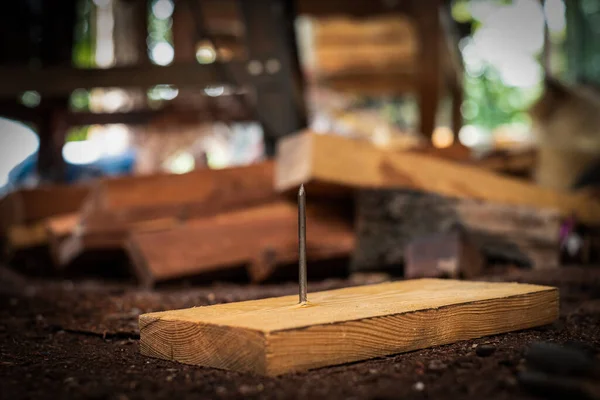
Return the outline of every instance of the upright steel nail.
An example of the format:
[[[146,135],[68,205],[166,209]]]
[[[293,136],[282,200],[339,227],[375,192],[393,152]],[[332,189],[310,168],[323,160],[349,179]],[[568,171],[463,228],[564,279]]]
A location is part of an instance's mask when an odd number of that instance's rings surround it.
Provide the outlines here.
[[[305,198],[306,196],[304,186],[301,184],[298,194],[298,223],[299,245],[299,300],[300,304],[305,304],[307,301],[307,276],[306,253],[306,205]]]

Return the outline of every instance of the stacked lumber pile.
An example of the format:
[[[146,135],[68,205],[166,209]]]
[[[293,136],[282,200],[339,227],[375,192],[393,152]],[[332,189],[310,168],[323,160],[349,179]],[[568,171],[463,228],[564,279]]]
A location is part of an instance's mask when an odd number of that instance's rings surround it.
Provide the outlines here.
[[[313,268],[308,273],[324,272],[338,261],[345,260],[344,270],[370,271],[391,268],[411,277],[427,276],[476,277],[492,261],[542,268],[558,267],[560,260],[559,230],[565,217],[575,216],[582,223],[592,227],[600,223],[600,202],[584,195],[554,192],[523,180],[500,175],[493,170],[503,170],[505,163],[475,162],[462,148],[443,151],[421,148],[403,151],[379,148],[364,141],[333,135],[304,132],[280,140],[276,160],[247,166],[217,170],[198,170],[182,175],[161,174],[103,179],[89,187],[50,187],[12,193],[0,203],[3,234],[12,252],[43,246],[50,250],[57,273],[88,273],[96,262],[103,270],[116,265],[140,284],[149,287],[161,282],[190,277],[204,281],[216,278],[244,277],[258,283],[284,275],[294,277],[297,266],[297,219],[296,192],[300,184],[306,184],[308,194],[307,235],[307,257]],[[112,260],[113,255],[127,261],[124,266]]]
[[[89,188],[85,186],[76,186],[47,185],[32,189],[22,189],[8,194],[0,200],[0,237],[4,239],[5,245],[9,255],[13,256],[29,249],[44,247],[51,241],[61,242],[75,227],[78,221],[77,214],[89,192]]]
[[[418,47],[417,31],[409,17],[399,14],[395,15],[374,17],[370,19],[358,20],[345,17],[333,17],[316,19],[313,27],[314,63],[311,71],[316,81],[338,90],[351,90],[370,94],[397,93],[399,87],[405,91],[410,88],[410,77],[413,73]]]
[[[18,219],[4,220],[11,248],[32,249],[34,245],[48,248],[57,274],[87,275],[117,268],[120,272],[135,277],[139,284],[149,287],[163,281],[191,277],[208,280],[217,277],[248,277],[256,283],[297,270],[297,211],[295,200],[277,193],[274,187],[274,163],[269,161],[249,166],[216,170],[198,170],[182,175],[160,174],[103,179],[97,182],[75,201],[68,197],[70,192],[78,193],[79,188],[54,188],[51,195],[29,200],[29,192],[16,192],[3,200],[2,215],[16,215],[14,210],[21,210],[23,201],[15,201],[24,197],[33,205],[47,208],[46,199],[57,206],[45,212],[34,209],[26,214],[33,224],[15,223]],[[350,209],[325,201],[312,203],[308,210],[308,217],[310,238],[307,245],[307,256],[310,261],[348,259],[354,246],[354,234]],[[48,189],[39,189],[38,193],[47,193]]]
[[[356,244],[352,265],[355,270],[370,270],[385,267],[394,268],[405,263],[421,263],[424,270],[430,269],[431,261],[426,253],[437,253],[438,273],[451,270],[453,276],[462,274],[456,268],[464,263],[460,258],[468,256],[476,260],[466,248],[475,248],[488,261],[499,261],[541,268],[558,267],[560,250],[559,231],[563,218],[573,216],[588,226],[596,226],[600,221],[600,202],[584,194],[571,194],[544,189],[526,181],[497,174],[493,169],[504,170],[506,164],[455,160],[450,157],[441,157],[421,151],[385,151],[362,141],[351,140],[338,136],[306,132],[285,138],[279,143],[276,176],[276,188],[281,192],[293,191],[301,184],[307,185],[307,192],[319,197],[356,198]],[[404,265],[414,278],[415,265]],[[472,275],[473,271],[462,271]]]

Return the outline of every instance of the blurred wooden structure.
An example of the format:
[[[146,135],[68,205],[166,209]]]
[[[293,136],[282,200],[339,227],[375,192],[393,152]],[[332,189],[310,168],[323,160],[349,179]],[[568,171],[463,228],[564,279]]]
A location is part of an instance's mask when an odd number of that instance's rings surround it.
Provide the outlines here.
[[[41,9],[34,9],[21,2],[9,2],[0,17],[0,34],[11,39],[0,42],[0,115],[36,123],[41,139],[39,169],[45,178],[58,180],[62,177],[61,152],[66,130],[72,125],[117,123],[144,124],[166,110],[143,109],[125,113],[74,113],[68,110],[68,98],[72,91],[81,88],[119,87],[144,89],[159,84],[171,84],[181,88],[204,88],[216,84],[249,89],[246,95],[234,95],[231,100],[242,105],[240,112],[229,112],[230,107],[219,107],[220,99],[208,99],[190,108],[174,102],[168,111],[210,120],[254,119],[262,123],[268,152],[272,155],[278,138],[303,128],[307,124],[303,95],[304,84],[298,59],[294,23],[296,15],[310,15],[317,19],[317,52],[320,57],[320,68],[315,75],[317,79],[334,87],[372,94],[402,93],[409,90],[417,93],[420,105],[420,132],[430,136],[435,125],[436,112],[443,93],[450,92],[454,105],[454,132],[460,125],[461,80],[462,69],[446,6],[441,0],[374,2],[359,0],[334,1],[300,0],[294,2],[283,0],[177,0],[173,13],[174,64],[163,67],[150,64],[145,50],[148,27],[145,21],[148,0],[114,0],[116,8],[123,8],[118,25],[115,52],[123,56],[118,66],[106,69],[78,69],[71,66],[76,0],[65,0],[56,5],[51,2],[41,2]],[[37,108],[30,109],[19,104],[15,98],[29,89],[39,92],[43,100]],[[213,47],[217,55],[213,63],[198,64],[195,51],[203,43]],[[39,39],[31,40],[30,31],[39,32]],[[122,28],[130,33],[124,42]],[[138,56],[126,56],[138,49]],[[340,15],[351,20],[339,20]]]

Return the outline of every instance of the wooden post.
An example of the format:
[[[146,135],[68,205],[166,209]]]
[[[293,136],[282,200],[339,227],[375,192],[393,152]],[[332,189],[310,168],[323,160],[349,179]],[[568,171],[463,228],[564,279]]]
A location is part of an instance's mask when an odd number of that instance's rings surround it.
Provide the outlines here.
[[[148,0],[117,0],[114,4],[114,27],[113,34],[115,49],[115,58],[116,64],[121,66],[130,65],[149,64],[147,39],[148,37]]]
[[[452,130],[454,134],[454,139],[456,144],[458,144],[458,135],[461,128],[463,124],[463,120],[461,111],[461,107],[463,102],[463,88],[457,85],[458,84],[453,84],[451,88],[452,104]]]
[[[175,62],[194,62],[196,59],[196,51],[197,35],[194,23],[193,10],[190,9],[188,1],[180,1],[175,4],[173,15],[173,23],[172,27],[173,33],[173,39],[175,55]]]
[[[42,181],[59,182],[65,180],[66,166],[61,152],[65,142],[66,131],[68,127],[67,120],[67,99],[44,99],[40,111],[42,115],[38,123],[37,130],[40,139],[37,168],[40,177]]]
[[[294,2],[282,0],[262,0],[252,1],[238,0],[246,28],[246,44],[249,56],[247,70],[255,91],[257,113],[263,127],[267,155],[274,155],[276,142],[278,138],[300,130],[307,125],[306,111],[304,101],[304,84],[298,57],[294,27],[295,11]]]
[[[436,118],[440,95],[441,77],[440,43],[441,27],[439,14],[440,4],[440,0],[430,0],[423,2],[415,3],[415,8],[414,12],[419,38],[418,76],[420,116],[419,132],[423,134],[425,137],[430,138],[435,128]]]

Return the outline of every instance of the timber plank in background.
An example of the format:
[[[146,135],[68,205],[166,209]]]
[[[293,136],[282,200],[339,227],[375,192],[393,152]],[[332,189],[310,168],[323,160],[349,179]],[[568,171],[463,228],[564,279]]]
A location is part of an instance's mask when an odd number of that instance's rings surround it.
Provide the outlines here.
[[[140,282],[145,286],[152,286],[155,282],[236,268],[242,265],[252,264],[248,273],[254,281],[264,280],[271,273],[277,263],[291,262],[297,259],[297,208],[295,204],[281,202],[265,205],[189,221],[177,228],[152,232],[133,232],[128,240],[126,248]],[[308,208],[307,221],[307,254],[309,260],[334,258],[349,255],[354,245],[354,233],[346,218],[341,218],[334,212],[324,212],[312,205]],[[265,263],[265,258],[273,261]]]
[[[5,234],[10,226],[15,225],[26,225],[41,221],[47,218],[70,213],[77,212],[82,205],[89,192],[89,187],[82,185],[47,185],[32,189],[23,189],[10,193],[0,200],[0,235]]]
[[[474,200],[449,198],[433,194],[404,190],[382,190],[359,190],[356,199],[356,226],[357,244],[351,267],[356,270],[365,270],[396,266],[403,263],[405,255],[405,247],[418,238],[441,233],[450,233],[459,227],[480,251],[489,259],[528,265],[537,268],[550,268],[558,266],[559,258],[559,233],[561,218],[559,213],[550,209],[536,209],[531,207],[499,204]]]
[[[85,206],[82,218],[82,222],[86,230],[102,229],[107,226],[114,230],[121,223],[126,229],[127,223],[169,217],[184,219],[212,215],[217,213],[260,204],[273,200],[278,197],[273,187],[273,163],[268,161],[254,165],[216,170],[206,169],[196,170],[182,175],[166,174],[109,179],[101,180],[94,189],[93,194]]]
[[[291,296],[145,314],[139,317],[140,337],[140,351],[144,355],[204,366],[270,375],[275,375],[361,360],[547,324],[558,318],[558,292],[556,288],[512,283],[505,284],[428,279],[379,284],[313,293],[309,293],[309,305],[299,306],[297,296]]]
[[[273,189],[273,163],[269,161],[248,166],[229,168],[218,170],[202,169],[179,175],[171,174],[163,174],[114,178],[100,180],[93,189],[81,212],[81,228],[61,244],[58,256],[60,268],[64,268],[87,251],[110,250],[124,250],[126,240],[130,232],[164,230],[179,226],[186,221],[213,215],[223,212],[259,205],[274,201],[281,196]]]
[[[319,189],[332,187],[342,190],[377,188],[403,188],[435,193],[451,197],[483,200],[498,203],[556,209],[563,215],[575,214],[582,223],[593,224],[600,223],[600,202],[585,195],[561,193],[547,189],[516,179],[508,178],[480,168],[464,165],[433,157],[409,152],[392,152],[379,149],[368,143],[349,139],[338,136],[305,132],[287,137],[279,142],[275,175],[276,188],[282,192],[298,187],[301,183],[316,184]]]

